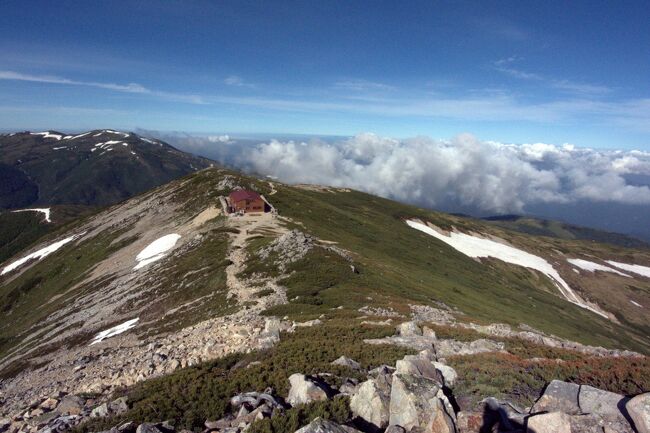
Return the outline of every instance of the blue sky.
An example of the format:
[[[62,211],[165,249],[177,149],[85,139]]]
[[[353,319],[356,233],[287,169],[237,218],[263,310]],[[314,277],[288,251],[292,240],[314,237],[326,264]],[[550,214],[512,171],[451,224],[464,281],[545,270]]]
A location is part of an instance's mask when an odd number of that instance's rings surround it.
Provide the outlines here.
[[[95,128],[178,130],[191,132],[290,133],[349,135],[367,131],[394,137],[428,136],[445,139],[467,131],[484,140],[519,143],[529,142],[568,143],[589,147],[650,149],[650,5],[646,2],[561,1],[529,2],[516,1],[464,2],[428,1],[105,1],[4,1],[0,7],[0,130],[39,129],[77,130]]]

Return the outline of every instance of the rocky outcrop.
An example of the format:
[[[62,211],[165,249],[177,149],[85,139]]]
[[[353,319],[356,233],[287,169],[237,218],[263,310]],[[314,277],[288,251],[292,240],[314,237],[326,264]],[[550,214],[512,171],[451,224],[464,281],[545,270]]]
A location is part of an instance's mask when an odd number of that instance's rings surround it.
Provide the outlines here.
[[[334,365],[338,365],[346,367],[355,370],[361,370],[361,365],[357,362],[352,359],[345,356],[341,356],[331,363]]]
[[[356,394],[352,396],[350,403],[350,408],[354,415],[358,417],[376,429],[383,429],[387,427],[389,423],[391,394],[392,374],[380,374],[375,378],[371,378],[361,384]]]
[[[347,426],[342,426],[334,422],[327,420],[318,417],[313,420],[307,425],[299,429],[294,433],[358,433],[358,430]]]
[[[331,394],[331,392],[325,384],[317,381],[306,376],[303,374],[297,373],[289,376],[290,385],[291,385],[287,399],[287,402],[292,406],[309,403],[315,401],[319,401],[326,400]]]
[[[527,431],[531,433],[572,433],[571,424],[569,417],[567,414],[560,412],[550,412],[533,416],[528,419]]]
[[[638,433],[650,433],[650,392],[636,396],[626,403],[626,409],[635,426]]]
[[[422,376],[396,373],[393,377],[391,393],[389,425],[399,425],[407,431],[421,431],[435,433],[453,433],[455,429],[453,420],[446,410],[444,401],[439,396],[440,384],[433,380]]]
[[[418,350],[433,350],[437,358],[444,358],[456,355],[470,355],[488,352],[503,352],[505,347],[503,343],[485,339],[480,339],[469,342],[463,342],[451,339],[438,339],[434,331],[426,327],[420,328],[416,322],[412,321],[398,325],[396,335],[377,339],[367,339],[363,341],[368,344],[391,344]]]
[[[606,428],[613,432],[624,433],[634,433],[630,423],[630,416],[626,407],[629,399],[625,396],[585,385],[580,385],[554,380],[547,387],[543,394],[533,406],[530,411],[532,415],[530,419],[537,417],[541,413],[562,413],[571,425],[575,425],[574,431],[586,424],[598,426],[598,428]]]

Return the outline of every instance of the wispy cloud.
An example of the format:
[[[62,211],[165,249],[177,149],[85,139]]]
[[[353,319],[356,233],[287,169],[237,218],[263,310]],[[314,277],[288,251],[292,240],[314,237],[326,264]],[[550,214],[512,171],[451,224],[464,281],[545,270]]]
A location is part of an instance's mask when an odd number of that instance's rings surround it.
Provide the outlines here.
[[[558,79],[550,78],[540,74],[519,69],[513,66],[520,58],[513,56],[498,60],[493,63],[494,69],[498,71],[518,79],[536,81],[541,83],[549,87],[562,91],[574,94],[590,96],[602,95],[612,92],[611,88],[606,86],[577,82],[565,79]]]
[[[229,76],[224,79],[224,83],[229,86],[242,87],[247,87],[251,88],[256,87],[251,83],[249,83],[242,78],[242,77],[236,75],[233,75]]]
[[[175,101],[196,104],[206,104],[203,98],[197,95],[182,94],[149,89],[137,83],[120,84],[112,83],[74,80],[58,76],[44,75],[34,75],[4,70],[0,70],[0,80],[7,80],[22,81],[64,85],[83,86],[105,89],[119,92],[149,95]]]
[[[334,84],[335,89],[350,91],[387,91],[394,90],[394,87],[383,83],[376,82],[360,79],[350,79],[339,81]]]

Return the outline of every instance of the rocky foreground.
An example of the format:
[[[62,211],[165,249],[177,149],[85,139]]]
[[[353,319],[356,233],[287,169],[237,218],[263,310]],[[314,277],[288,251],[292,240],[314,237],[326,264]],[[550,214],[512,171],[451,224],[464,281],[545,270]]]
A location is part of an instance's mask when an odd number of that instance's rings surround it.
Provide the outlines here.
[[[589,386],[553,380],[532,407],[526,408],[490,397],[471,410],[460,410],[452,391],[459,375],[444,360],[449,348],[444,344],[431,346],[415,355],[406,355],[393,366],[384,365],[366,372],[364,381],[341,377],[338,386],[328,385],[323,376],[312,376],[296,373],[289,377],[290,388],[286,396],[276,394],[272,388],[262,392],[249,392],[232,396],[227,416],[217,420],[206,420],[204,433],[244,433],[257,421],[285,415],[289,409],[311,403],[344,397],[353,416],[344,424],[318,417],[299,429],[298,433],[408,433],[468,433],[501,432],[558,433],[650,433],[650,392],[632,398]],[[44,399],[36,400],[26,412],[0,421],[0,433],[50,433],[67,431],[89,419],[125,414],[130,408],[126,397],[103,402],[86,396],[57,393]],[[123,422],[107,431],[114,433],[172,433],[176,431],[171,422],[149,423]],[[399,325],[396,341],[415,340],[422,342],[422,337],[435,338],[430,331],[422,330],[414,321]],[[361,365],[352,359],[343,356],[331,363],[362,372]],[[478,352],[488,349],[481,347]]]

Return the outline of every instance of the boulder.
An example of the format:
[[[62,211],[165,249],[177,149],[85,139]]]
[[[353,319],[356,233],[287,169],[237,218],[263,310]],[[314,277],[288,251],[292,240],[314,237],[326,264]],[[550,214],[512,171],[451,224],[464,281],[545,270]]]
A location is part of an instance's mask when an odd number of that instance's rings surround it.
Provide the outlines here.
[[[349,433],[347,429],[340,425],[334,422],[317,417],[313,420],[307,425],[299,429],[294,433]]]
[[[367,373],[371,376],[375,376],[385,374],[391,374],[395,372],[395,368],[391,366],[385,365],[381,365],[381,366],[374,368]]]
[[[103,403],[92,410],[89,417],[94,418],[105,417],[109,415],[109,410],[108,405],[107,403]]]
[[[374,429],[383,429],[388,426],[390,414],[390,407],[391,385],[392,377],[389,375],[378,375],[377,378],[372,378],[362,383],[359,388],[357,393],[351,398],[350,404],[350,408],[355,416],[360,418],[371,425]]]
[[[578,397],[578,404],[583,413],[596,415],[602,419],[606,427],[615,432],[620,433],[634,433],[627,418],[621,410],[625,410],[625,405],[630,399],[622,395],[599,389],[586,385],[581,385]]]
[[[111,415],[120,415],[128,411],[127,397],[121,397],[114,400],[109,404],[108,408]]]
[[[343,382],[339,387],[339,393],[342,394],[352,396],[358,392],[360,385],[356,379],[347,378]]]
[[[542,396],[536,402],[531,409],[530,413],[549,412],[560,411],[569,414],[578,414],[582,413],[579,403],[578,398],[580,391],[580,385],[557,380],[553,380],[546,388]]]
[[[398,335],[405,337],[416,336],[422,336],[422,331],[416,322],[411,321],[409,322],[404,322],[397,326],[397,331]]]
[[[438,357],[441,358],[458,355],[472,355],[480,353],[493,352],[501,352],[505,350],[505,346],[504,343],[486,339],[480,339],[470,342],[464,342],[448,339],[450,340],[437,340],[435,343],[435,349]]]
[[[403,427],[396,425],[391,425],[386,429],[384,433],[406,433],[406,431]]]
[[[57,407],[56,411],[60,414],[79,415],[82,411],[84,407],[84,400],[77,396],[73,395],[65,395]]]
[[[627,411],[635,426],[638,433],[650,433],[650,393],[645,393],[636,396],[627,402],[626,406]]]
[[[11,420],[7,418],[2,418],[4,419],[0,419],[0,433],[3,432],[7,431],[11,425]]]
[[[540,414],[529,417],[527,423],[527,433],[572,433],[571,428],[570,417],[566,413],[558,412],[550,412],[548,413]]]
[[[354,370],[360,370],[361,368],[360,364],[352,359],[345,356],[341,356],[330,364],[344,366]]]
[[[47,411],[51,411],[55,409],[59,403],[58,399],[53,398],[49,397],[51,398],[48,398],[42,402],[41,401],[40,408],[41,408]]]
[[[438,392],[441,388],[438,382],[420,375],[399,374],[395,373],[393,377],[389,410],[389,425],[399,425],[408,431],[415,429],[422,432],[433,433],[452,433],[456,430],[452,419],[446,411],[445,404],[438,396]]]
[[[288,395],[287,402],[292,406],[318,401],[326,400],[328,397],[328,388],[323,384],[318,383],[306,377],[304,374],[297,373],[289,376],[289,381],[291,386]]]
[[[453,388],[457,379],[457,374],[455,370],[451,367],[444,364],[440,362],[433,362],[435,369],[439,371],[442,376],[444,380],[444,384],[446,387]]]
[[[158,425],[150,423],[143,423],[138,426],[136,430],[136,433],[165,433],[165,431],[158,426]]]
[[[396,362],[396,374],[405,374],[422,376],[442,383],[440,379],[441,378],[434,365],[431,361],[418,355],[406,355],[403,359]]]

